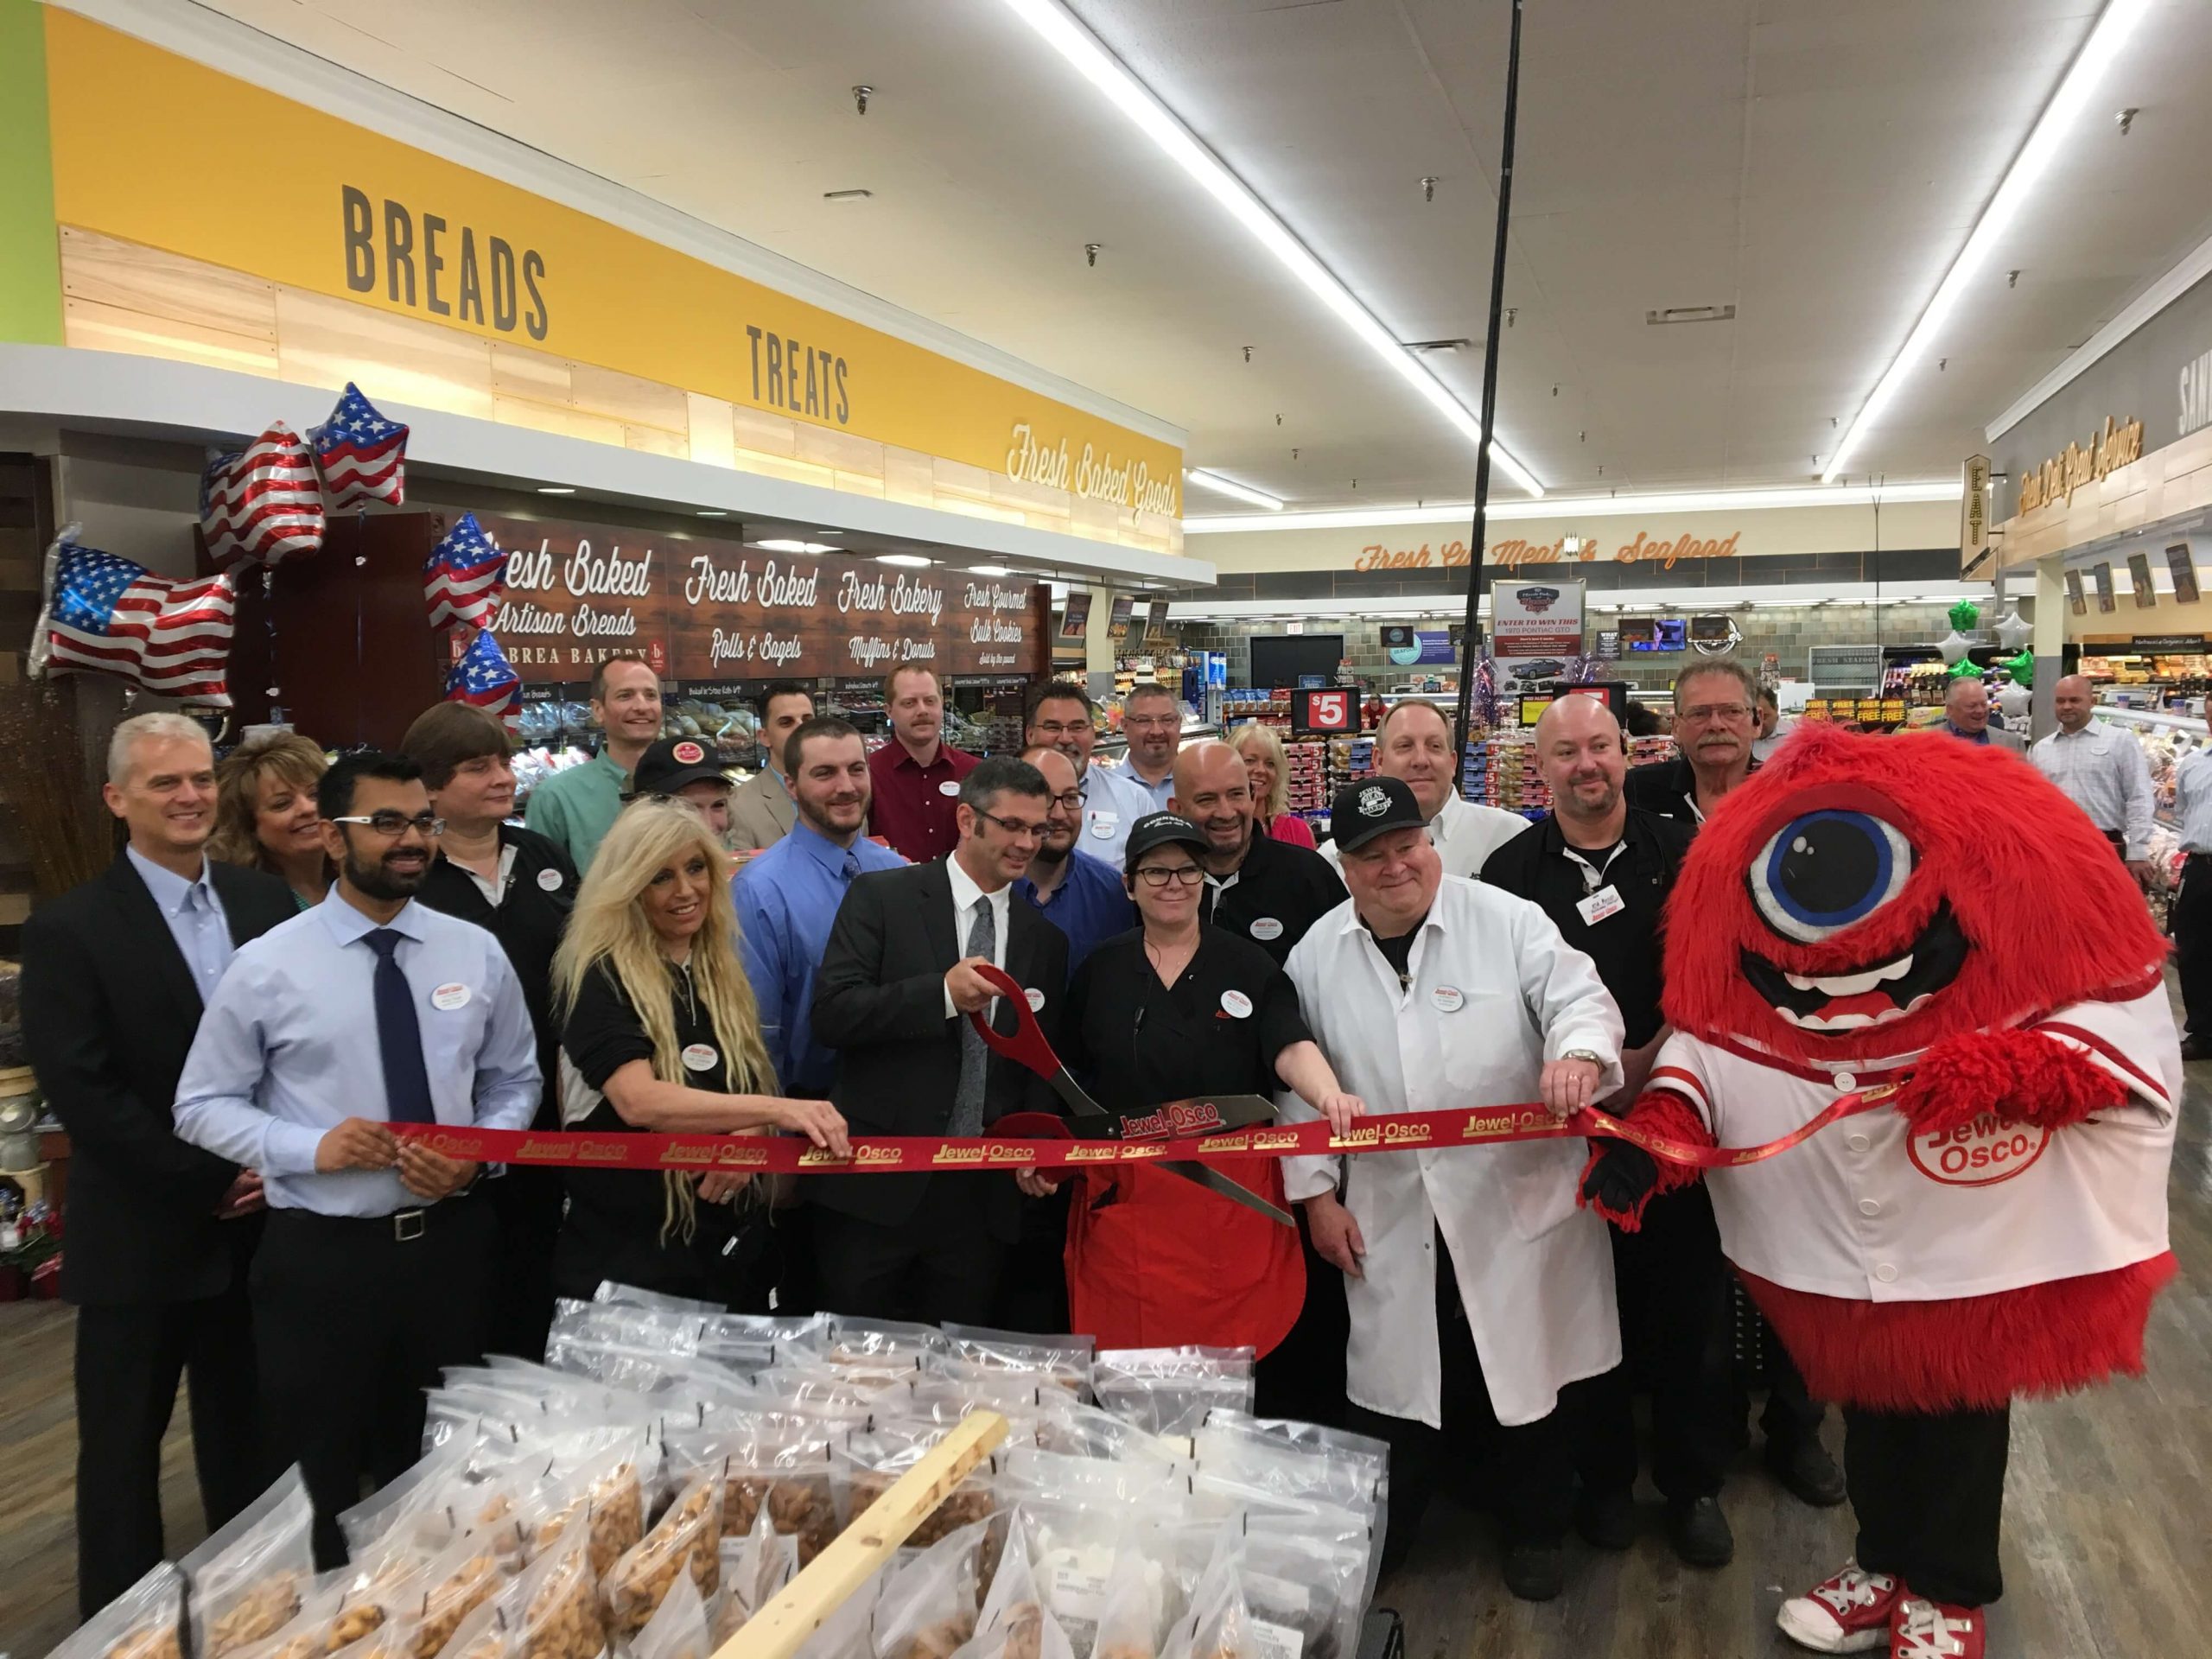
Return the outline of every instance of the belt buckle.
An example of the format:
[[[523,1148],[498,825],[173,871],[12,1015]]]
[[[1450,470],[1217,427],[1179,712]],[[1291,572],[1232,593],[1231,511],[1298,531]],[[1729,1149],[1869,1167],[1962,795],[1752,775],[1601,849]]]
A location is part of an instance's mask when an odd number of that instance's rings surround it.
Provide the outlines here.
[[[394,1239],[397,1242],[412,1242],[424,1236],[426,1211],[420,1209],[415,1209],[394,1213],[392,1217]]]

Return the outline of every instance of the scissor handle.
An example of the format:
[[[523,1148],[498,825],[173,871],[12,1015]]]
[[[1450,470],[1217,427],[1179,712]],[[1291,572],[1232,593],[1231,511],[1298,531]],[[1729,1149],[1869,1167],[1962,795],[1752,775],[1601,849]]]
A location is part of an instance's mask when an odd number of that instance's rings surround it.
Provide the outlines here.
[[[992,1051],[1022,1065],[1049,1081],[1064,1072],[1065,1067],[1044,1035],[1028,1004],[1026,991],[1009,974],[991,963],[978,963],[976,971],[1012,1005],[1017,1019],[1017,1031],[1011,1035],[1000,1032],[989,1021],[984,1010],[966,1016]]]

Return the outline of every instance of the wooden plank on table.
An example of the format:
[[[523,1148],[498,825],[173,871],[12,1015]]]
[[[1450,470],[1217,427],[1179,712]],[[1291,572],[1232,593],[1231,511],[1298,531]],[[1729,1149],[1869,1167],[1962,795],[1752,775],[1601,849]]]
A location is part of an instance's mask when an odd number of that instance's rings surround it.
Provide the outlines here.
[[[149,356],[271,378],[279,375],[279,353],[265,340],[86,300],[64,300],[65,343],[74,348]]]
[[[457,330],[285,287],[277,295],[278,359],[282,377],[290,383],[341,387],[348,379],[370,381],[363,389],[374,403],[413,405],[481,418],[492,418],[491,341]]]
[[[961,1421],[942,1441],[893,1485],[716,1652],[713,1659],[788,1659],[832,1612],[887,1562],[903,1542],[1007,1434],[1007,1421],[997,1413],[976,1410]]]
[[[65,297],[140,313],[196,327],[251,338],[272,348],[276,340],[276,285],[264,279],[141,245],[122,241],[72,226],[60,228],[60,260]]]

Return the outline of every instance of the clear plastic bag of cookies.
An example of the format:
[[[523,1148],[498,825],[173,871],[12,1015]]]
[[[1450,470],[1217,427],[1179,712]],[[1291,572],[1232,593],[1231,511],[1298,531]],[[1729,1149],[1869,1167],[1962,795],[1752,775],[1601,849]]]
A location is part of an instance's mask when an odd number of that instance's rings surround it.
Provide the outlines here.
[[[832,1316],[822,1357],[830,1365],[849,1373],[874,1375],[888,1378],[916,1372],[925,1354],[947,1351],[947,1343],[942,1332],[934,1325],[902,1322]]]
[[[422,1567],[391,1595],[394,1618],[404,1636],[400,1648],[404,1659],[436,1659],[465,1619],[506,1582],[499,1554],[483,1535],[463,1535]]]
[[[532,1553],[543,1552],[579,1529],[587,1537],[590,1570],[597,1578],[645,1536],[646,1466],[634,1451],[619,1447],[598,1452],[555,1472],[531,1491],[530,1504],[518,1522],[527,1529]]]
[[[1298,1659],[1276,1646],[1264,1645],[1245,1599],[1241,1582],[1240,1541],[1232,1529],[1223,1528],[1216,1536],[1210,1558],[1194,1586],[1187,1611],[1173,1624],[1160,1654],[1160,1659]]]
[[[948,1360],[973,1370],[959,1371],[944,1370],[945,1375],[1002,1372],[1036,1378],[1089,1398],[1096,1339],[1088,1335],[1041,1336],[947,1323],[941,1328],[949,1347],[947,1355],[925,1359],[925,1369],[943,1369]]]
[[[442,1548],[454,1529],[453,1499],[469,1491],[468,1446],[450,1440],[433,1448],[414,1465],[365,1500],[340,1512],[337,1521],[351,1560],[359,1560],[403,1535],[408,1543]]]
[[[238,1515],[184,1557],[178,1566],[188,1585],[192,1650],[197,1659],[218,1659],[275,1634],[293,1618],[314,1577],[312,1536],[313,1508],[296,1465]]]
[[[720,1604],[709,1615],[717,1648],[780,1592],[798,1571],[798,1539],[778,1533],[767,1506],[758,1507],[752,1529],[739,1537],[725,1534],[721,1541],[721,1582]]]
[[[600,1659],[607,1649],[607,1640],[589,1560],[587,1535],[573,1529],[564,1541],[546,1547],[519,1576],[505,1582],[495,1595],[474,1610],[454,1633],[446,1649],[447,1659]]]
[[[1020,1527],[1010,1528],[1002,1557],[979,1615],[976,1636],[959,1650],[959,1659],[1074,1659],[1074,1650],[1067,1634],[1043,1602]]]
[[[164,1562],[155,1567],[52,1650],[49,1659],[181,1659],[184,1580],[176,1566]]]
[[[1166,1624],[1166,1573],[1159,1560],[1133,1537],[1117,1552],[1103,1594],[1090,1654],[1091,1659],[1156,1659]]]
[[[839,1530],[849,1528],[943,1439],[950,1429],[936,1424],[893,1422],[872,1429],[851,1433],[831,1447],[830,1459]],[[995,1459],[986,1459],[938,1503],[906,1539],[907,1548],[927,1548],[959,1529],[988,1517],[1000,1508],[995,1489],[999,1470]]]
[[[724,1483],[721,1530],[724,1537],[748,1535],[764,1508],[777,1534],[794,1540],[798,1566],[810,1563],[839,1531],[830,1454],[831,1431],[810,1420],[778,1415],[735,1419],[700,1430],[670,1433],[665,1440],[665,1453],[673,1480],[699,1468],[718,1467]]]
[[[887,1573],[877,1602],[871,1632],[874,1659],[948,1659],[973,1637],[990,1581],[983,1568],[987,1559],[994,1567],[1002,1556],[1007,1535],[1014,1522],[1009,1510],[958,1530],[919,1552],[901,1551],[902,1560]]]
[[[646,1624],[629,1642],[629,1659],[710,1659],[713,1652],[707,1602],[698,1592],[689,1576],[679,1574]]]
[[[626,1640],[640,1631],[678,1577],[688,1576],[704,1599],[719,1589],[723,1480],[719,1469],[696,1471],[652,1529],[602,1576],[601,1591],[608,1632],[617,1639]]]

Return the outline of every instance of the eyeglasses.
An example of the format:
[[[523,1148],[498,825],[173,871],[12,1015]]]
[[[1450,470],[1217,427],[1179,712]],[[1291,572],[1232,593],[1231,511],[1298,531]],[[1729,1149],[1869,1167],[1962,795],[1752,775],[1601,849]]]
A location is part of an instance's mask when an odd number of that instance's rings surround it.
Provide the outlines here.
[[[1752,712],[1750,708],[1740,703],[1732,704],[1700,705],[1678,711],[1678,716],[1687,723],[1703,724],[1747,720]]]
[[[1125,716],[1123,723],[1126,728],[1170,729],[1179,729],[1181,724],[1181,718],[1178,714],[1157,716]]]
[[[1049,721],[1038,721],[1032,728],[1050,736],[1071,735],[1079,732],[1094,731],[1092,722],[1087,719],[1064,722]]]
[[[1048,824],[1006,818],[978,808],[975,810],[977,817],[996,825],[1007,835],[1016,840],[1042,841],[1048,832]]]
[[[1135,873],[1148,887],[1156,890],[1164,889],[1172,882],[1185,887],[1197,887],[1203,880],[1204,873],[1198,866],[1189,865],[1179,867],[1141,867]]]
[[[440,836],[444,827],[444,819],[428,811],[410,817],[388,808],[368,815],[351,815],[334,817],[329,822],[364,825],[382,838],[396,838],[411,829],[429,838]]]
[[[1052,796],[1049,799],[1052,805],[1070,812],[1078,812],[1083,806],[1084,798],[1080,791],[1077,790]]]

